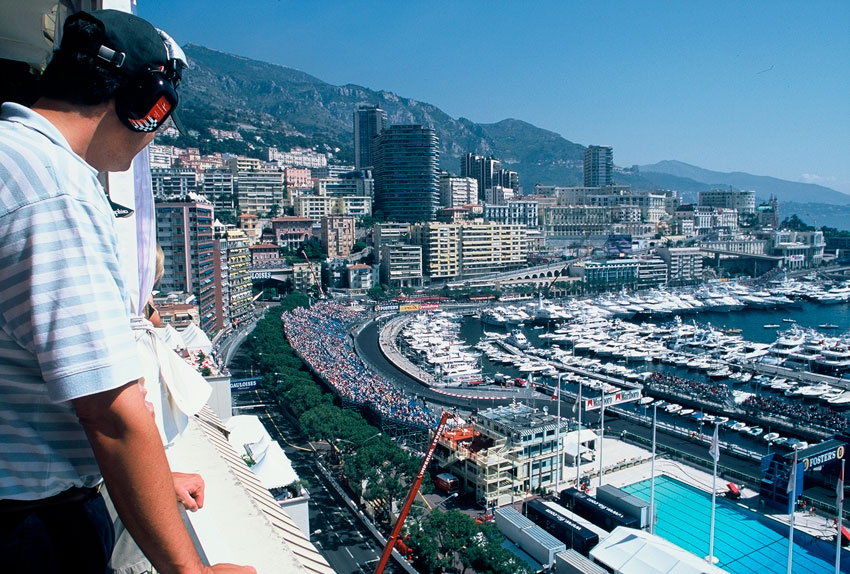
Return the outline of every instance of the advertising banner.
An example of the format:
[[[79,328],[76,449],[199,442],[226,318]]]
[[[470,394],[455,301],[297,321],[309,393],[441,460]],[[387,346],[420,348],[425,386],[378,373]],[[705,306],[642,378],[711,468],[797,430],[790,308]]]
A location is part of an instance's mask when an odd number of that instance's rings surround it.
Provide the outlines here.
[[[588,399],[584,401],[586,411],[596,410],[601,408],[603,404],[607,407],[621,403],[637,401],[642,397],[640,389],[634,389],[632,390],[626,390],[601,396],[596,398]]]

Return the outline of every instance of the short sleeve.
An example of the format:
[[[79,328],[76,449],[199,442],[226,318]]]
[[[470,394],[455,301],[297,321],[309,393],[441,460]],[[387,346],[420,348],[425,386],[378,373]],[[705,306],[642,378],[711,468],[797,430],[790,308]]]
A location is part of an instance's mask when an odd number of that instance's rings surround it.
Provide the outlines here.
[[[118,387],[138,378],[140,373],[130,321],[130,304],[125,296],[111,212],[105,214],[101,207],[63,194],[24,205],[0,217],[0,313],[3,330],[12,341],[34,357],[51,401],[61,402]]]

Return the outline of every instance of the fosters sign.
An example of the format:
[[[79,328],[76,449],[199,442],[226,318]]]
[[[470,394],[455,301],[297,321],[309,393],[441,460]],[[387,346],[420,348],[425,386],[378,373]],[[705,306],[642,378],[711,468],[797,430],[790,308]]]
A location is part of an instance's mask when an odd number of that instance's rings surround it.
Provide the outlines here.
[[[803,459],[804,470],[806,471],[812,468],[816,468],[834,460],[839,460],[843,458],[845,448],[843,444],[834,449],[811,456]]]

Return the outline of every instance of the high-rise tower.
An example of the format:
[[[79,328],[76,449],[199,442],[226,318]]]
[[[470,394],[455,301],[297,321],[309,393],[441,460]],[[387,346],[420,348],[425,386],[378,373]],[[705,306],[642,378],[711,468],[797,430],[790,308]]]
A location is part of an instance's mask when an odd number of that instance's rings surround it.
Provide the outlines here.
[[[583,167],[584,181],[584,187],[603,187],[612,185],[613,157],[613,149],[609,146],[588,146],[584,154],[584,163]]]
[[[372,151],[371,145],[373,138],[379,134],[387,125],[387,115],[385,111],[374,105],[360,103],[354,113],[354,140],[355,168],[360,169],[365,169],[373,166]]]
[[[374,166],[373,171],[375,195],[374,211],[381,211],[388,221],[411,222],[434,221],[439,203],[439,162],[438,139],[434,129],[416,125],[393,125],[383,130],[373,141],[373,152]]]

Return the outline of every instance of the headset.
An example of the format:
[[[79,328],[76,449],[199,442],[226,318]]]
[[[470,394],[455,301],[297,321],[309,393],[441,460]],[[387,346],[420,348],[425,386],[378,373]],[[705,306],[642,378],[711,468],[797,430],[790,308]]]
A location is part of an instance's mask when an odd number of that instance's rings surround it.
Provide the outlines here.
[[[173,54],[173,40],[162,31],[158,31],[164,42],[169,56],[173,56],[164,65],[148,69],[133,76],[124,75],[123,85],[116,94],[115,99],[116,113],[123,124],[133,131],[148,133],[156,131],[168,118],[178,106],[179,98],[177,91],[182,75],[185,57],[181,61],[180,54]],[[123,66],[126,54],[97,43],[90,50],[98,60],[104,61],[113,69],[123,72]]]
[[[181,74],[178,60],[170,60],[165,66],[148,70],[128,79],[116,95],[115,104],[118,117],[129,129],[138,132],[154,132],[162,125],[176,108],[179,102],[179,97],[176,89],[179,85]]]

